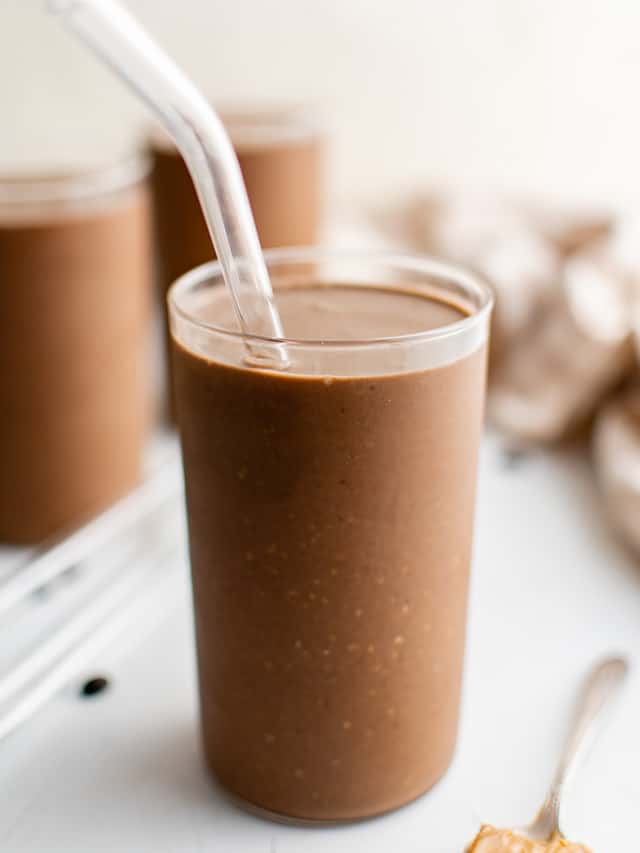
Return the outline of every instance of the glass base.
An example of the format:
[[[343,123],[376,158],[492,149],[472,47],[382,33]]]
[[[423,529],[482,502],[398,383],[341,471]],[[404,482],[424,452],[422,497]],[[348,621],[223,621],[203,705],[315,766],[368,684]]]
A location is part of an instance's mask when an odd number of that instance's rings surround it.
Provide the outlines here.
[[[225,798],[238,809],[259,818],[283,825],[307,828],[329,828],[357,824],[375,820],[409,807],[430,793],[440,780],[436,781],[433,785],[411,799],[392,807],[371,814],[358,817],[332,818],[310,818],[298,817],[274,811],[255,804],[229,790],[215,775],[215,781]]]

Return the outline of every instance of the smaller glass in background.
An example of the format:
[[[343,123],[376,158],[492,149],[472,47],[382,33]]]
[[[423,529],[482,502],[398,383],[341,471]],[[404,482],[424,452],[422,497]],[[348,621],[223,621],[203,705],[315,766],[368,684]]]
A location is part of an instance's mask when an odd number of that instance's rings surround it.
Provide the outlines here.
[[[98,512],[132,488],[139,478],[150,418],[149,336],[151,281],[150,223],[146,157],[128,156],[106,165],[72,173],[0,176],[0,539],[0,543],[33,544]]]
[[[322,219],[324,190],[325,133],[308,110],[300,108],[221,110],[220,114],[236,150],[262,247],[268,248],[317,244]],[[167,330],[165,297],[169,286],[184,273],[212,258],[212,246],[192,180],[183,159],[169,138],[159,130],[151,136],[150,147],[153,160],[152,182],[156,245],[157,285]],[[167,369],[170,374],[171,361],[168,357]],[[166,330],[167,345],[170,337]]]

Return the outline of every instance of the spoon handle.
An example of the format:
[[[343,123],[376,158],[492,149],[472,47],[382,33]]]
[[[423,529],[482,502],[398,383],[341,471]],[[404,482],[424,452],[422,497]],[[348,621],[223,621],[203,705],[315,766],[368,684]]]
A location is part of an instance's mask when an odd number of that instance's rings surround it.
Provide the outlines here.
[[[554,776],[544,802],[534,823],[547,838],[560,831],[559,825],[560,811],[564,797],[573,779],[578,765],[601,731],[613,700],[617,698],[625,682],[629,668],[625,659],[616,657],[602,660],[591,670],[586,679],[578,698],[572,724]]]

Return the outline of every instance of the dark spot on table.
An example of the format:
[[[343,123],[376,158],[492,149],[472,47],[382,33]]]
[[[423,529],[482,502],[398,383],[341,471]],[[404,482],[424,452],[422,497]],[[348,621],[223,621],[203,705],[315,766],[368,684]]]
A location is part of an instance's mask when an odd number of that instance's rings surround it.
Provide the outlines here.
[[[109,686],[109,680],[102,676],[96,676],[86,681],[82,687],[80,693],[82,697],[87,698],[96,696],[105,691]]]

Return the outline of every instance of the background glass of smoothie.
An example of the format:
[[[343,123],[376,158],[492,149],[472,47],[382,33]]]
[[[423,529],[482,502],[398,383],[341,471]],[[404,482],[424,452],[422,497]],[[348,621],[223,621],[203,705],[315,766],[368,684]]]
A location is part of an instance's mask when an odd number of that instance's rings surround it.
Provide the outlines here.
[[[61,175],[0,177],[0,541],[17,544],[34,543],[97,512],[134,486],[140,475],[144,442],[147,436],[150,396],[148,335],[151,288],[150,223],[145,158],[129,157],[98,168]]]
[[[298,819],[340,821],[375,815],[405,804],[428,790],[445,773],[455,747],[462,669],[478,452],[483,410],[490,289],[462,270],[428,258],[358,254],[333,255],[310,249],[265,253],[286,335],[290,365],[286,371],[249,367],[217,263],[205,265],[179,279],[169,294],[177,408],[184,457],[204,748],[210,769],[232,794],[263,810]],[[261,354],[276,345],[262,339]]]
[[[325,136],[318,122],[307,110],[290,108],[221,111],[221,116],[237,154],[261,244],[264,248],[313,245],[317,240],[323,211]],[[213,258],[213,249],[192,179],[180,154],[167,136],[158,130],[151,138],[153,203],[156,239],[156,275],[163,314],[166,310],[166,291],[180,275]],[[171,361],[168,357],[168,380],[170,385]]]

